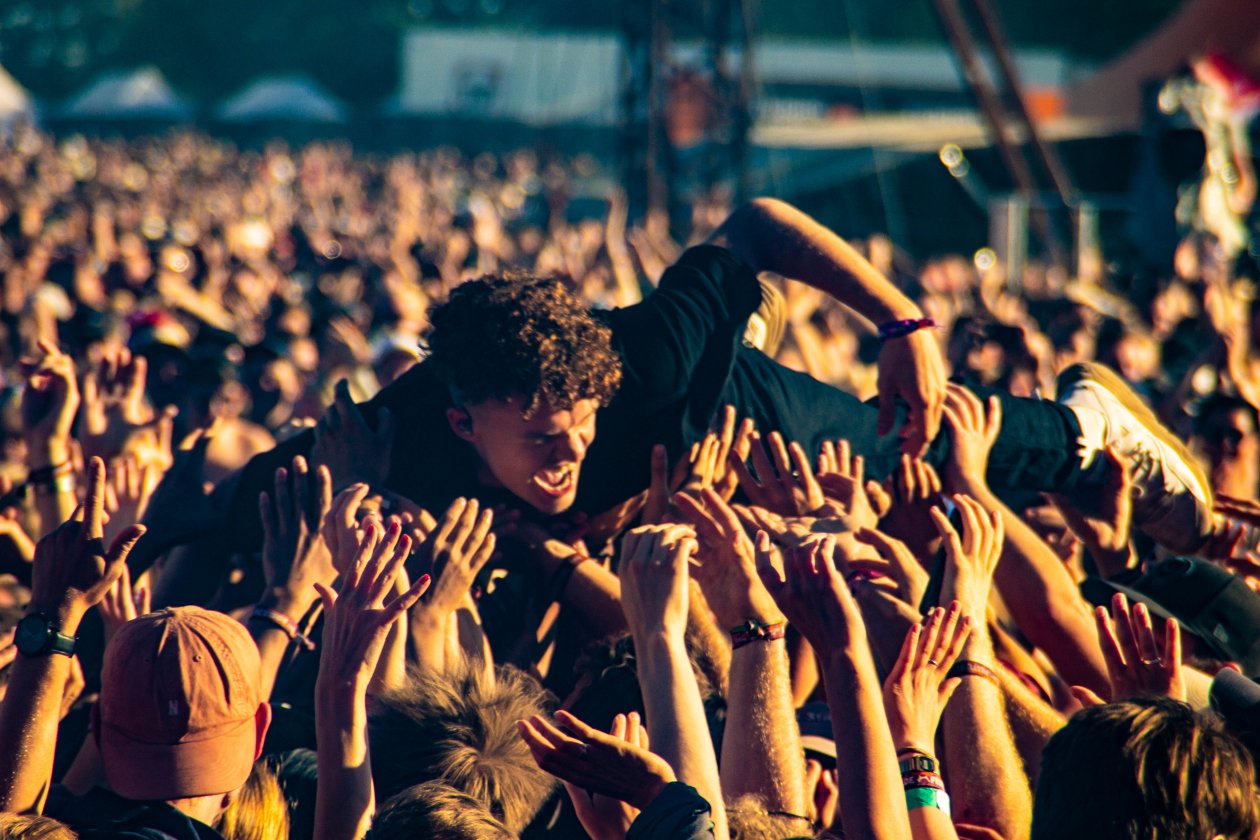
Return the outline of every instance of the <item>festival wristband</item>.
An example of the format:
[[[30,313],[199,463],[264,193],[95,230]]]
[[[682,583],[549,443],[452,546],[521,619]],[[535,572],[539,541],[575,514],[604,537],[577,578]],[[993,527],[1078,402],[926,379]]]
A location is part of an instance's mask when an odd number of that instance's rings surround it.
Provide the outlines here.
[[[879,339],[883,341],[907,336],[922,329],[934,328],[938,325],[933,318],[921,318],[890,321],[880,325],[878,329]]]
[[[958,678],[970,676],[980,677],[989,680],[1001,690],[1002,684],[997,674],[988,666],[972,660],[959,660],[952,666],[947,675],[948,678]]]
[[[899,767],[902,774],[921,773],[929,773],[934,774],[939,772],[939,765],[933,757],[917,751],[899,760]]]
[[[784,638],[785,632],[785,623],[764,624],[754,619],[749,619],[745,624],[732,628],[730,632],[733,650],[742,647],[755,641],[773,641]]]
[[[911,773],[902,775],[902,781],[903,787],[907,790],[918,788],[929,788],[944,791],[945,789],[942,777],[935,773]]]
[[[933,788],[909,788],[905,792],[907,810],[925,807],[936,808],[949,817],[951,811],[949,795],[943,791]]]

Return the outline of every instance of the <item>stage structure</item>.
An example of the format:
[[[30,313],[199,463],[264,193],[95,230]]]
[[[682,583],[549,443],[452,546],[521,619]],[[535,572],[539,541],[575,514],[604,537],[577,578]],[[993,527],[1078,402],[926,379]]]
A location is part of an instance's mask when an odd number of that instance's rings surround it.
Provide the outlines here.
[[[622,179],[633,215],[651,210],[668,212],[675,226],[685,227],[688,221],[679,217],[686,203],[724,184],[730,185],[736,200],[745,197],[748,136],[752,122],[753,56],[751,45],[754,0],[703,0],[699,3],[670,0],[630,0],[622,5],[623,64],[619,108],[618,156]],[[679,40],[700,41],[700,47],[690,60],[675,60]]]

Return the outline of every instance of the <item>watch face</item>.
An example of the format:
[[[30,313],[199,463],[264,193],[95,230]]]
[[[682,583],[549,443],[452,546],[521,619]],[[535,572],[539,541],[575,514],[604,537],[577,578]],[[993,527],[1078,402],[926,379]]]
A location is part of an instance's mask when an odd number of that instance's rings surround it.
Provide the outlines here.
[[[17,624],[15,636],[15,644],[19,651],[26,655],[33,655],[43,652],[48,640],[49,625],[46,619],[39,615],[31,615],[24,618]]]

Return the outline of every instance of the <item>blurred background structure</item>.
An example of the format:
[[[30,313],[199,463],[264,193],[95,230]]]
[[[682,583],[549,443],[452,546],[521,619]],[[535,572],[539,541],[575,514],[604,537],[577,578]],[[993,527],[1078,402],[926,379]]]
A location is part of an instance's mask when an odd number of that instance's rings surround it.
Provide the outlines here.
[[[1101,242],[1123,241],[1143,260],[1171,260],[1134,239],[1134,210],[1155,211],[1134,198],[1156,181],[1175,187],[1204,163],[1202,134],[1184,112],[1172,119],[1157,108],[1160,86],[1210,49],[1245,67],[1260,66],[1260,4],[1246,0],[1146,0],[1142,3],[1071,0],[1056,4],[983,0],[844,1],[672,0],[595,4],[509,0],[372,0],[350,5],[323,0],[203,3],[179,0],[0,0],[0,121],[26,116],[55,133],[140,135],[188,125],[254,148],[272,140],[345,139],[369,153],[452,146],[468,154],[526,149],[592,157],[602,178],[589,189],[601,197],[611,182],[625,188],[633,218],[655,207],[668,212],[675,235],[683,236],[696,198],[773,194],[792,200],[852,237],[882,232],[917,256],[991,246],[1014,268],[1029,250],[1080,270],[1081,254]]]

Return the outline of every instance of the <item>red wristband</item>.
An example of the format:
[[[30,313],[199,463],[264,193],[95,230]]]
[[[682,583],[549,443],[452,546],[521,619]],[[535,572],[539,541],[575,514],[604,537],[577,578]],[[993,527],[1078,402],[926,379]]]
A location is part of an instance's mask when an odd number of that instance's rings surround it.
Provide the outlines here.
[[[744,624],[731,629],[732,649],[737,649],[755,641],[772,641],[784,638],[786,630],[785,622],[779,622],[767,625],[751,618],[750,620]]]

